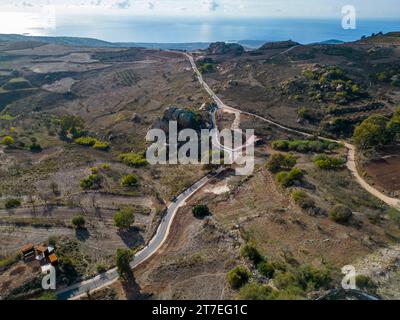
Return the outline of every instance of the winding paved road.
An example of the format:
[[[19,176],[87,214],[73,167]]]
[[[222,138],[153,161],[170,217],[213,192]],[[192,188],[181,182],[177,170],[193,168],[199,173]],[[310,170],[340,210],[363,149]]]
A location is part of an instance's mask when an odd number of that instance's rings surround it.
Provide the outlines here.
[[[170,204],[154,236],[147,246],[135,254],[134,260],[130,263],[132,268],[136,267],[154,255],[165,242],[168,237],[171,226],[178,209],[185,205],[186,201],[204,186],[208,183],[211,178],[224,169],[219,169],[215,174],[204,177],[191,186],[178,196],[174,202]],[[118,274],[115,267],[107,272],[90,279],[83,281],[57,291],[56,294],[59,299],[76,299],[87,294],[87,292],[94,291],[109,285],[118,279]],[[281,129],[308,137],[312,137],[311,134],[290,128],[284,126],[271,120],[255,114],[236,109],[224,104],[204,80],[192,56],[187,53],[183,53],[189,60],[192,67],[200,83],[215,102],[218,108],[229,110],[254,117],[277,127]],[[400,200],[386,196],[382,193],[368,184],[359,174],[356,167],[355,155],[356,151],[355,147],[348,143],[344,143],[348,151],[347,167],[355,177],[357,181],[364,189],[384,202],[388,205],[400,210]],[[339,141],[319,136],[319,139],[333,142],[342,143]],[[293,47],[276,55],[283,54],[295,48]]]
[[[157,252],[159,248],[163,245],[167,238],[175,216],[179,208],[185,205],[187,200],[209,182],[210,179],[222,171],[222,168],[214,173],[202,178],[178,196],[174,202],[170,204],[154,236],[148,245],[140,251],[136,253],[134,259],[131,264],[131,267],[134,268],[148,259]],[[61,289],[56,292],[58,299],[75,299],[87,294],[87,292],[99,289],[109,285],[118,279],[118,274],[115,267],[107,272],[90,279],[80,282],[66,288]]]
[[[264,117],[252,113],[239,110],[224,104],[222,101],[214,92],[203,79],[202,75],[198,69],[192,55],[188,53],[183,54],[188,58],[193,69],[197,76],[200,83],[213,99],[217,106],[217,108],[229,110],[254,117],[259,119],[283,130],[304,136],[310,138],[314,135],[287,127]],[[358,172],[356,162],[356,147],[348,142],[343,143],[348,150],[347,162],[346,163],[347,167],[360,185],[365,190],[385,203],[389,206],[394,208],[400,210],[400,200],[395,198],[390,197],[384,194],[366,182]],[[341,143],[341,141],[318,136],[318,139],[332,142]],[[284,54],[297,47],[295,46],[276,55]]]

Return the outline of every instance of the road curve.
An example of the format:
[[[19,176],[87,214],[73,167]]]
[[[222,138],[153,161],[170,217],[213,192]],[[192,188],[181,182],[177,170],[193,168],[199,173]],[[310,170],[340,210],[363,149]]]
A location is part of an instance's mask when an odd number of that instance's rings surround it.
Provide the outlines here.
[[[195,183],[178,196],[174,202],[170,204],[154,236],[147,246],[135,254],[134,259],[131,264],[132,268],[136,267],[154,255],[165,242],[168,237],[172,223],[177,212],[186,202],[187,200],[209,182],[212,177],[221,172],[222,168],[215,173],[204,177]],[[75,284],[57,291],[55,292],[59,300],[76,299],[90,292],[109,285],[118,279],[118,274],[116,268],[114,268],[95,277]]]
[[[366,182],[358,172],[356,162],[356,147],[350,143],[344,142],[344,146],[348,149],[348,155],[346,165],[350,171],[362,188],[391,207],[400,210],[400,200],[395,198],[390,197],[384,194]],[[307,137],[314,137],[314,135],[298,130],[287,127],[264,117],[248,112],[237,109],[226,105],[222,101],[213,91],[204,80],[200,72],[197,67],[192,55],[188,53],[183,54],[188,58],[193,69],[197,76],[200,83],[213,99],[217,105],[218,108],[222,108],[257,118],[261,120],[286,131],[301,135]],[[318,135],[317,139],[338,143],[342,143],[342,141],[326,138]],[[279,54],[284,54],[296,47],[293,47],[288,50],[282,52]]]

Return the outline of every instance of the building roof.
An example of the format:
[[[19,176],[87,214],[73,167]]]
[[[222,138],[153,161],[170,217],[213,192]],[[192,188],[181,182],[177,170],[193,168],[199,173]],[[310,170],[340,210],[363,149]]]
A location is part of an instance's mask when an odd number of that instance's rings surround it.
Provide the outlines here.
[[[39,253],[43,253],[47,251],[48,250],[47,246],[41,245],[40,245],[36,247],[36,249]]]
[[[21,248],[21,252],[23,253],[27,253],[31,251],[33,251],[34,247],[33,244],[29,243],[25,245]]]
[[[58,256],[57,258],[56,254],[52,253],[54,254],[49,255],[50,264],[51,262],[52,264],[58,261]]]

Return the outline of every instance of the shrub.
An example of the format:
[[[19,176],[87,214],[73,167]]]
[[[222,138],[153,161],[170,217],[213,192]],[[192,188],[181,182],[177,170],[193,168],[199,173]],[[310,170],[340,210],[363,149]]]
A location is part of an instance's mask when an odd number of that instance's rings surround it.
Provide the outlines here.
[[[273,141],[271,145],[273,149],[281,151],[287,151],[289,146],[289,141],[285,140],[276,140],[278,141]]]
[[[106,151],[110,148],[110,144],[107,142],[101,141],[95,138],[91,137],[81,137],[76,139],[75,138],[75,143],[79,144],[80,145],[93,147],[95,149],[99,150]]]
[[[365,150],[369,148],[375,148],[381,145],[390,144],[393,140],[394,136],[390,129],[388,131],[387,127],[389,123],[389,119],[382,115],[372,115],[355,128],[354,132],[353,139],[355,143],[360,149]]]
[[[89,146],[94,146],[97,141],[97,139],[92,137],[82,137],[75,139],[75,143],[80,144],[78,145]]]
[[[43,293],[42,293],[40,297],[39,296],[38,300],[46,300],[50,301],[53,300],[57,300],[57,295],[53,292],[45,292]]]
[[[138,183],[138,177],[134,174],[129,174],[125,176],[121,179],[121,186],[124,187],[133,187],[137,185]]]
[[[324,154],[319,154],[321,155],[317,155],[314,159],[314,163],[321,169],[326,170],[338,170],[343,169],[345,165],[345,161],[343,159],[336,157],[330,157]]]
[[[388,214],[391,220],[400,228],[400,212],[397,210],[393,208],[392,208],[388,210]]]
[[[80,181],[80,186],[84,189],[98,189],[102,186],[100,185],[101,181],[101,177],[97,174],[92,174],[85,178]]]
[[[300,206],[303,209],[307,209],[315,207],[315,203],[314,201],[305,191],[301,190],[296,190],[292,192],[292,197],[296,204]]]
[[[278,153],[280,154],[274,154],[272,155],[267,163],[267,168],[272,172],[277,172],[283,170],[290,170],[295,166],[297,162],[296,157],[292,154],[288,154],[286,155]]]
[[[267,278],[272,278],[274,274],[275,270],[274,265],[266,261],[262,261],[264,262],[260,262],[257,266],[257,269],[261,275],[265,276]]]
[[[9,136],[5,136],[5,138],[4,136],[1,142],[4,146],[9,147],[13,145],[14,143],[15,142],[13,137]]]
[[[115,215],[114,218],[115,225],[121,230],[125,230],[129,229],[134,222],[135,220],[133,209],[127,207],[127,208],[120,209]]]
[[[256,265],[262,261],[263,259],[263,257],[256,247],[253,243],[246,243],[246,244],[242,246],[240,250],[240,254],[241,256],[250,260]]]
[[[85,226],[85,222],[86,224],[85,218],[81,215],[77,215],[73,217],[72,222],[73,226],[78,229],[84,228]]]
[[[102,163],[102,168],[105,170],[109,170],[111,167],[109,163],[104,163],[103,165]]]
[[[130,153],[120,154],[119,157],[120,161],[121,161],[125,164],[132,167],[138,167],[143,166],[147,164],[147,162],[143,154],[141,153],[132,153],[134,152]]]
[[[197,205],[192,208],[192,212],[195,218],[202,219],[211,214],[209,209],[208,206],[204,205]]]
[[[231,288],[236,290],[240,288],[247,283],[251,275],[250,273],[245,267],[241,266],[238,266],[228,272],[227,276],[228,282],[231,287]]]
[[[16,208],[20,206],[21,204],[20,200],[19,199],[15,199],[11,198],[13,199],[7,199],[5,203],[5,208],[8,209]]]
[[[329,218],[335,222],[344,223],[348,222],[352,215],[352,212],[350,208],[341,204],[336,204],[329,212]]]
[[[271,295],[274,291],[272,288],[266,285],[260,284],[255,283],[254,281],[243,286],[240,290],[239,295],[239,299],[244,300],[269,300],[271,299]]]
[[[96,142],[93,146],[93,148],[99,150],[106,151],[110,149],[110,144],[107,142],[100,141],[96,141]]]
[[[272,142],[272,148],[276,150],[285,151],[293,151],[302,153],[313,152],[322,152],[325,150],[332,150],[338,148],[339,145],[337,143],[323,140],[284,140],[279,140]]]
[[[277,174],[276,178],[279,184],[284,187],[286,188],[292,186],[297,182],[299,182],[303,179],[304,175],[303,171],[297,168],[293,168],[290,172],[281,172]]]
[[[78,138],[84,135],[85,134],[84,129],[84,124],[83,120],[79,117],[71,115],[64,115],[60,120],[60,130],[59,134],[61,138],[66,138],[70,136],[72,136],[72,138]]]
[[[120,277],[125,280],[130,278],[132,275],[132,271],[130,265],[131,262],[134,257],[134,255],[132,251],[128,249],[117,249],[116,262],[117,271]]]
[[[33,143],[29,146],[30,151],[33,153],[38,153],[42,151],[42,149],[41,145],[35,142]]]

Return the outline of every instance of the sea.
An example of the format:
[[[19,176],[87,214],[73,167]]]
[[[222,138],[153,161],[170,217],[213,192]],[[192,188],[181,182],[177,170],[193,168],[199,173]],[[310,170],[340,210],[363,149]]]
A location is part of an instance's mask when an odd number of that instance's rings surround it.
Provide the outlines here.
[[[202,19],[134,17],[125,16],[121,17],[112,16],[92,17],[88,16],[72,17],[58,17],[55,29],[45,31],[40,35],[85,37],[94,38],[111,42],[138,42],[161,43],[181,43],[248,40],[269,41],[293,40],[305,44],[332,40],[353,41],[359,39],[363,36],[381,32],[400,31],[400,19],[375,20],[371,19],[357,19],[356,28],[348,30],[343,29],[341,19],[287,19],[267,18],[247,19],[243,18],[231,19]]]

